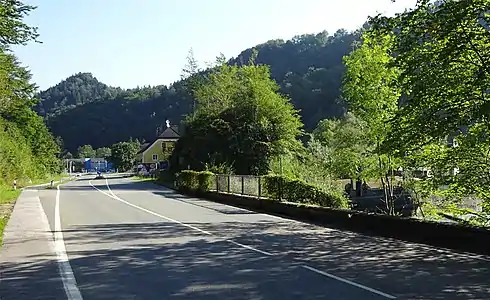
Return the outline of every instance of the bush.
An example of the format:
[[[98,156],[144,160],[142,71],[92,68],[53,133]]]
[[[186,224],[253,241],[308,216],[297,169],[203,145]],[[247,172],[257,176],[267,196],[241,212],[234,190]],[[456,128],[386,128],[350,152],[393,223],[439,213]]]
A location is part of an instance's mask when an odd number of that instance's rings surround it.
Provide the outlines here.
[[[176,182],[179,189],[186,191],[196,191],[204,193],[209,191],[212,187],[214,182],[214,173],[207,171],[202,171],[184,170],[177,174]]]
[[[182,190],[196,190],[198,186],[197,176],[196,173],[198,172],[191,170],[183,170],[177,174],[176,181],[177,187]]]
[[[274,175],[264,175],[266,176],[262,176],[261,181],[262,185],[264,188],[263,194],[267,197],[274,200],[280,200],[283,198],[284,192],[283,187],[284,187],[288,184],[286,183],[290,180],[288,178],[284,176]]]
[[[166,170],[161,170],[163,171],[159,171],[155,174],[157,175],[157,180],[164,183],[173,183],[175,179],[172,173]]]
[[[328,192],[321,189],[300,179],[291,179],[287,177],[275,175],[268,175],[262,177],[266,195],[273,200],[283,200],[289,202],[303,203],[335,208],[346,208],[348,203],[346,198],[344,196],[334,192]]]
[[[209,171],[200,171],[202,172],[197,172],[198,184],[198,191],[201,192],[206,192],[210,191],[213,186],[215,177],[214,178],[214,173],[213,173]]]

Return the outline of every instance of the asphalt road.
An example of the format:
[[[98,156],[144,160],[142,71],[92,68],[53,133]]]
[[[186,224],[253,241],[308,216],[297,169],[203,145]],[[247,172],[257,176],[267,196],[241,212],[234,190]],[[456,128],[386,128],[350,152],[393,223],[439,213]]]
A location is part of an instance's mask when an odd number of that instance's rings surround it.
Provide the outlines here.
[[[113,178],[106,180],[81,179],[62,186],[59,195],[59,211],[62,236],[71,270],[65,266],[63,273],[64,284],[72,289],[72,299],[237,299],[364,299],[490,299],[490,258],[481,256],[457,253],[389,239],[377,238],[315,226],[180,195],[170,190],[145,182],[136,182],[131,179]],[[52,230],[56,229],[56,190],[39,191],[41,202]],[[38,275],[53,270],[52,263],[33,267],[32,273]],[[64,288],[59,280],[56,294]],[[70,274],[74,275],[76,282],[70,280]]]

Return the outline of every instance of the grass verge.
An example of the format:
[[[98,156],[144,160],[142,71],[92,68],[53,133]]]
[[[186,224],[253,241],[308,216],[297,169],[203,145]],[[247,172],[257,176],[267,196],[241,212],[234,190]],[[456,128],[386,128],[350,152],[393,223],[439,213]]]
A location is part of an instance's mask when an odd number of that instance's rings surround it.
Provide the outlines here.
[[[14,190],[12,187],[4,185],[0,185],[0,246],[2,246],[3,238],[3,232],[13,208],[15,201],[20,194],[21,190],[20,189]]]
[[[54,181],[59,181],[68,176],[65,174],[60,174],[51,177],[51,179],[38,179],[34,180],[28,184],[21,184],[18,189],[14,190],[11,186],[5,185],[0,184],[0,247],[2,246],[3,240],[3,233],[8,221],[16,200],[21,192],[21,187],[25,186],[42,184],[47,183],[52,179]],[[54,185],[54,188],[61,183],[61,182]],[[68,182],[68,180],[64,180],[62,183]]]
[[[131,179],[135,181],[149,181],[151,182],[156,181],[156,178],[149,177],[136,175],[137,176],[132,176]]]
[[[55,182],[52,187],[49,185],[48,185],[44,188],[49,189],[56,189],[59,185],[68,183],[69,182],[76,180],[76,178],[64,178],[62,182],[60,179],[54,180],[53,181]],[[56,182],[57,181],[59,182]]]

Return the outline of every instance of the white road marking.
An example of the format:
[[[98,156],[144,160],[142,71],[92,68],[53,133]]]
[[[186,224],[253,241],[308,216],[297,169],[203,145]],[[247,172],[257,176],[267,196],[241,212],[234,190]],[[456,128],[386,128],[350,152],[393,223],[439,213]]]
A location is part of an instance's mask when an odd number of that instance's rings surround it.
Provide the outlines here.
[[[108,189],[109,193],[106,192],[96,187],[89,180],[89,184],[95,189],[109,197],[125,204],[132,207],[148,213],[155,216],[165,220],[170,221],[175,223],[192,229],[207,235],[213,236],[213,234],[207,231],[201,229],[192,225],[188,224],[182,222],[165,216],[157,213],[124,200],[113,193],[112,189],[111,191],[107,178],[106,181],[106,185]],[[235,245],[269,256],[273,256],[274,254],[264,251],[255,248],[250,246],[241,244],[233,241],[229,239],[224,240]]]
[[[274,256],[274,254],[264,251],[254,248],[250,246],[239,243],[232,240],[225,240],[227,241],[238,246],[248,249],[258,252],[267,256]]]
[[[462,257],[466,259],[474,259],[487,262],[490,262],[490,260],[487,256],[474,253],[458,251],[431,245],[427,245],[393,238],[378,236],[371,236],[368,238],[371,238],[381,242],[395,243],[399,243],[401,242],[410,247],[411,246],[421,249],[429,251],[434,251],[440,254],[451,256],[457,256]],[[255,213],[258,215],[265,216],[288,222],[289,223],[295,223],[307,226],[311,226],[312,224],[304,221],[300,221],[279,216],[270,214],[263,213],[259,213],[255,211],[243,208],[238,208],[234,206],[222,203],[218,203],[224,206],[237,209],[246,211],[251,213]],[[367,237],[360,233],[348,231],[344,231],[337,229],[320,226],[322,230],[339,233],[353,237]],[[166,187],[165,187],[167,189],[171,189]]]
[[[110,188],[107,178],[105,182],[108,189],[109,193],[106,192],[96,187],[89,180],[89,183],[93,188],[111,198],[119,201],[130,206],[148,213],[161,218],[187,227],[208,235],[213,235],[212,233],[203,230],[196,227],[176,220],[162,215],[152,211],[136,205],[126,201],[114,194]],[[309,270],[316,273],[330,278],[365,290],[382,296],[386,298],[392,299],[396,299],[396,297],[354,282],[322,271],[306,265],[301,265],[302,268]],[[228,239],[226,241],[238,246],[260,253],[267,256],[274,256],[274,254],[254,248],[250,246],[238,243],[232,240]]]
[[[60,214],[60,190],[58,185],[57,187],[55,207],[55,230],[54,234],[55,250],[57,257],[59,271],[63,284],[66,295],[69,300],[83,300],[83,299],[79,290],[67,255],[61,227]]]
[[[301,267],[327,277],[346,283],[357,287],[368,291],[390,299],[396,299],[396,297],[382,292],[375,289],[371,288],[365,286],[348,280],[328,273],[314,268],[306,265],[302,265]]]

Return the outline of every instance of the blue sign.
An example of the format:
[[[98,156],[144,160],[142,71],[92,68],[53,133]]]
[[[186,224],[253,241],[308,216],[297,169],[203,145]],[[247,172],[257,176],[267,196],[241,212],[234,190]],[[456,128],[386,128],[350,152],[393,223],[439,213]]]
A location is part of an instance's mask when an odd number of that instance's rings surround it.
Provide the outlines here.
[[[168,161],[165,161],[160,164],[160,168],[164,170],[168,169],[169,165]]]

